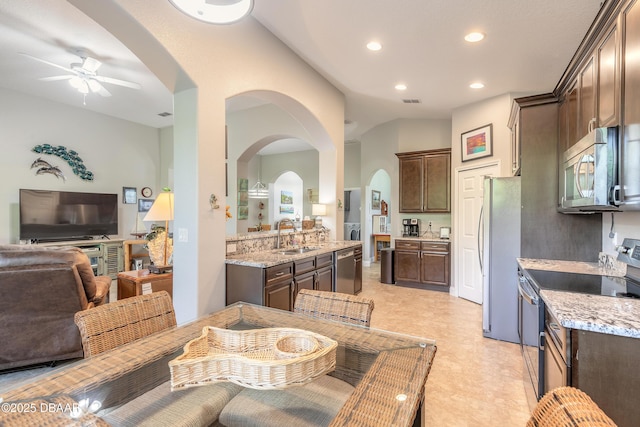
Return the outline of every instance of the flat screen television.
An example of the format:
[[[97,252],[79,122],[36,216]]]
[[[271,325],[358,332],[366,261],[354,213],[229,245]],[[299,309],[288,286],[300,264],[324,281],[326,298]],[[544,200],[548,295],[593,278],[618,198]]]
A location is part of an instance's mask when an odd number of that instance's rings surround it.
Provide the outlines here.
[[[118,235],[118,194],[92,193],[20,189],[19,205],[20,215],[20,240],[51,241],[77,239],[88,239],[97,236]]]

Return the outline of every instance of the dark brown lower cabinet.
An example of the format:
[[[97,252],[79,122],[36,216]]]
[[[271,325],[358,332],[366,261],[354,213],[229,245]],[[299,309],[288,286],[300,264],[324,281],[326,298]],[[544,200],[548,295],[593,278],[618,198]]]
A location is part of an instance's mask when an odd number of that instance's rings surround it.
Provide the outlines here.
[[[297,293],[302,289],[320,290],[330,292],[334,291],[334,251],[264,268],[237,264],[226,264],[226,305],[241,301],[289,311],[293,310]],[[361,284],[361,269],[359,276]]]
[[[421,282],[436,285],[449,286],[450,261],[449,244],[433,243],[429,243],[423,242],[421,246]]]
[[[264,293],[264,305],[268,307],[276,308],[288,311],[292,311],[292,301],[291,292],[292,286],[291,281],[278,284],[276,284],[266,287]]]
[[[416,240],[402,240],[398,239],[395,243],[394,266],[395,280],[396,284],[423,285],[434,285],[438,287],[448,287],[450,283],[450,263],[449,242],[428,242]]]
[[[572,355],[571,378],[571,386],[581,389],[590,396],[603,411],[620,427],[626,427],[637,426],[640,419],[640,408],[635,398],[640,392],[640,383],[638,379],[637,370],[640,365],[640,339],[573,329],[571,333],[571,351]]]
[[[318,269],[316,273],[316,278],[317,290],[331,292],[333,291],[333,266]]]
[[[262,268],[243,265],[226,264],[226,305],[241,301],[290,311],[293,307],[293,289],[294,284],[293,263],[289,262],[266,268]]]

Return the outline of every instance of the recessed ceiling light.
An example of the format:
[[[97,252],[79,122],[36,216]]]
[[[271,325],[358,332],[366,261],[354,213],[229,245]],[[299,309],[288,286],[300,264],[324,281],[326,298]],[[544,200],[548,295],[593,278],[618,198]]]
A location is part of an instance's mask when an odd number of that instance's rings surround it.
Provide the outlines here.
[[[469,87],[475,89],[479,89],[484,88],[484,84],[480,82],[477,82],[470,84]]]
[[[471,32],[464,37],[465,40],[469,42],[477,42],[483,40],[485,36],[483,33],[477,32]]]
[[[373,51],[378,51],[382,49],[382,46],[380,42],[374,41],[370,41],[372,42],[367,43],[366,47],[370,50]]]
[[[208,23],[219,24],[231,24],[247,16],[253,9],[254,0],[169,0],[177,9],[194,18]]]
[[[406,84],[400,83],[398,84],[396,84],[395,87],[396,90],[403,91],[407,89],[407,88]]]

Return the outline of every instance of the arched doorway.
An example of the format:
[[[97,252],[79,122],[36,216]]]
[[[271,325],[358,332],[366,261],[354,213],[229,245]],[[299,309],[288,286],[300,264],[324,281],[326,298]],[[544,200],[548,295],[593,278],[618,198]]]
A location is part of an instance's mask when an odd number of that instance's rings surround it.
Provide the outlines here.
[[[392,234],[390,227],[386,226],[384,230],[379,228],[374,231],[374,217],[379,216],[386,216],[385,224],[390,224],[390,213],[389,204],[391,200],[391,178],[388,172],[383,169],[377,169],[371,176],[363,191],[362,199],[361,220],[361,239],[363,242],[363,263],[366,267],[376,260],[376,247],[374,247],[374,235],[379,234]],[[386,210],[384,208],[386,203]]]

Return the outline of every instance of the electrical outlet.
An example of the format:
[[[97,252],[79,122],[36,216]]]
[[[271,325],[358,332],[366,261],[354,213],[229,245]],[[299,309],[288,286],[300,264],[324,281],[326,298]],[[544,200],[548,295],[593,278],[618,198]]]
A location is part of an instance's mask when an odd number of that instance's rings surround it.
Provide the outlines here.
[[[181,242],[188,242],[188,229],[184,228],[179,228],[178,231],[178,241]]]
[[[432,225],[432,221],[429,221],[428,226],[431,227]]]

